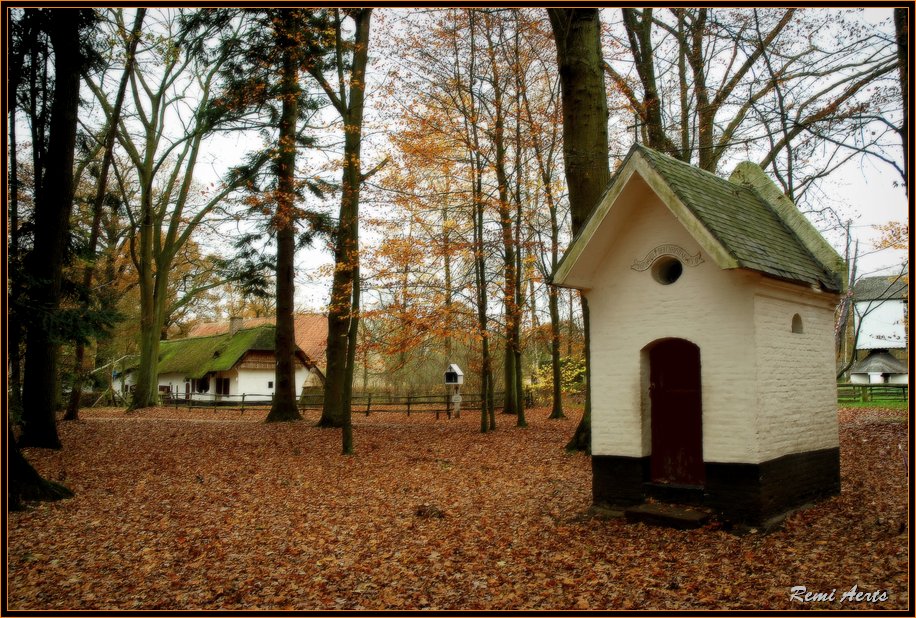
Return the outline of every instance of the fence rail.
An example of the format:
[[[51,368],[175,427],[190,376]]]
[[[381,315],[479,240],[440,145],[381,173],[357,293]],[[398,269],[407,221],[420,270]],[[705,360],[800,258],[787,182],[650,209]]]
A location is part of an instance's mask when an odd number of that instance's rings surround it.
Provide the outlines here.
[[[351,413],[368,416],[373,413],[395,412],[405,413],[409,416],[419,413],[433,413],[438,420],[440,414],[446,414],[450,419],[456,408],[450,395],[443,394],[425,395],[400,395],[383,393],[377,394],[354,394],[351,398]],[[243,412],[247,409],[271,407],[273,395],[251,394],[247,393],[238,395],[217,395],[210,397],[188,396],[183,393],[161,393],[163,405],[189,408],[206,408],[237,409]],[[323,408],[323,393],[312,393],[302,395],[298,399],[299,410],[313,410]],[[482,403],[481,394],[467,394],[461,393],[460,409],[469,410],[479,409]],[[494,393],[494,407],[503,406],[504,393]]]
[[[839,403],[848,402],[894,401],[908,401],[908,384],[859,384],[843,383],[837,385],[838,399]]]

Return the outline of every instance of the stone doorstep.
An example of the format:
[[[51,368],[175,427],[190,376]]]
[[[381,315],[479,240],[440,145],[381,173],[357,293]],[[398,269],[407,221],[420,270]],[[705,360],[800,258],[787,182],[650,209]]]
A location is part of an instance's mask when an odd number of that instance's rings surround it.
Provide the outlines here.
[[[659,503],[645,503],[633,507],[627,508],[624,513],[628,523],[643,523],[650,525],[669,527],[682,530],[699,528],[706,524],[712,516],[712,511],[708,509],[689,506]]]

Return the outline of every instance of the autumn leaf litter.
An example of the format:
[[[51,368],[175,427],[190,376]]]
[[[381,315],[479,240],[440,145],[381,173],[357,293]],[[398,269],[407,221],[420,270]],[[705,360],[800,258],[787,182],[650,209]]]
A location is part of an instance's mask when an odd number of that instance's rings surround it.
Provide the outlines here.
[[[478,414],[465,411],[459,419],[434,418],[431,413],[354,415],[356,456],[340,456],[340,431],[315,428],[317,412],[307,412],[305,423],[263,424],[264,410],[196,410],[159,408],[128,415],[116,409],[82,410],[82,421],[60,424],[63,451],[24,450],[39,472],[74,489],[76,498],[8,515],[8,605],[9,609],[469,609],[839,609],[908,607],[909,536],[905,450],[909,435],[904,411],[841,410],[842,494],[790,515],[778,531],[737,534],[715,523],[699,530],[680,531],[589,516],[591,474],[589,457],[562,450],[578,419],[548,420],[545,409],[528,410],[529,429],[515,428],[513,417],[497,415],[498,431],[481,435]],[[842,593],[856,585],[861,591],[888,590],[884,603],[838,602]],[[800,603],[789,598],[792,585],[814,592],[837,590],[834,602]]]

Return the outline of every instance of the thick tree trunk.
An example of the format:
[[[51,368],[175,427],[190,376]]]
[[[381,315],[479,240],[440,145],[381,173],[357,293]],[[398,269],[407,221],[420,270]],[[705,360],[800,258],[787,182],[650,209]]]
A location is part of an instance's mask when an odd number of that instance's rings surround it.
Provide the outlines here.
[[[161,332],[158,315],[153,268],[150,264],[152,260],[152,216],[144,216],[145,222],[141,227],[140,240],[141,266],[139,276],[140,308],[139,363],[137,369],[137,376],[131,400],[130,409],[135,410],[151,407],[158,403],[157,381],[159,345]]]
[[[573,235],[578,232],[597,203],[611,178],[608,159],[607,102],[600,41],[600,21],[597,9],[548,9],[557,49],[563,112],[564,158],[570,205]],[[583,416],[567,448],[586,451],[590,446],[591,389],[590,385],[589,328],[587,301],[582,297],[586,357],[586,398]]]
[[[71,497],[74,493],[66,487],[58,483],[44,479],[23,456],[17,444],[11,427],[7,426],[7,469],[8,489],[7,494],[8,500],[7,507],[9,511],[23,510],[25,501],[53,501]]]
[[[282,108],[279,126],[279,156],[277,178],[277,207],[273,222],[277,230],[276,276],[275,389],[271,408],[265,422],[276,422],[300,420],[295,391],[294,273],[295,241],[295,197],[296,129],[299,93],[297,65],[295,61],[293,26],[288,22],[278,27],[283,57],[281,72]],[[283,19],[288,20],[290,16],[288,12],[283,12]]]
[[[47,160],[47,172],[38,191],[35,210],[35,230],[34,245],[28,265],[33,282],[30,286],[29,295],[32,313],[27,334],[23,399],[23,426],[22,445],[55,448],[61,448],[56,426],[54,386],[57,373],[56,315],[60,300],[63,260],[74,193],[73,168],[82,59],[79,32],[79,10],[53,10],[50,21],[50,37],[55,55],[55,83]]]
[[[155,406],[158,402],[157,381],[159,341],[161,324],[157,318],[157,287],[156,276],[165,277],[163,273],[154,274],[154,258],[153,251],[154,237],[159,231],[155,221],[152,201],[153,197],[152,180],[149,176],[142,179],[144,186],[141,197],[141,216],[139,234],[139,251],[136,259],[138,274],[138,285],[140,300],[139,363],[136,371],[137,375],[129,409],[134,410]]]
[[[295,380],[294,283],[294,256],[295,250],[294,223],[290,220],[277,230],[276,279],[276,313],[275,346],[276,361],[275,370],[275,388],[272,405],[265,422],[276,422],[298,420],[302,418],[298,410],[295,392]]]

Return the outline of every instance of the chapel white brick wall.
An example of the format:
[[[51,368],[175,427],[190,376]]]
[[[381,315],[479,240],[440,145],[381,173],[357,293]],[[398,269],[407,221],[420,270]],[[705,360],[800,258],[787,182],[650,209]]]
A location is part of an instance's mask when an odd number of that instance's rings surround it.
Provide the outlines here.
[[[755,299],[754,321],[756,331],[758,408],[763,414],[758,419],[761,462],[794,453],[838,447],[837,397],[834,367],[834,316],[831,301],[814,297],[812,293],[798,293],[788,296],[789,290],[763,290]],[[792,321],[795,314],[800,315],[803,333],[792,332]]]
[[[703,423],[703,457],[706,462],[759,463],[787,453],[837,446],[833,367],[832,310],[827,308],[829,301],[808,299],[797,309],[790,293],[766,291],[776,299],[757,295],[771,287],[761,275],[747,271],[720,269],[705,252],[701,265],[684,267],[682,276],[672,285],[661,285],[652,278],[651,270],[635,271],[630,266],[658,245],[674,243],[693,255],[702,250],[692,237],[647,185],[633,180],[608,215],[614,231],[604,258],[596,261],[593,288],[586,291],[590,310],[592,374],[592,454],[641,457],[651,453],[647,345],[668,337],[688,340],[700,348]],[[806,329],[802,346],[791,336],[791,315],[801,312]],[[785,366],[789,356],[794,366]]]
[[[672,337],[685,339],[700,347],[703,418],[703,448],[705,461],[730,462],[756,461],[756,404],[753,308],[753,276],[719,269],[706,253],[698,266],[685,266],[682,276],[672,285],[661,285],[652,278],[651,269],[639,272],[630,266],[660,244],[675,243],[692,255],[700,251],[699,245],[645,184],[637,199],[620,200],[610,214],[618,223],[612,247],[598,268],[593,289],[587,292],[591,316],[592,396],[592,454],[642,457],[651,453],[648,399],[648,364],[644,349],[656,340]],[[627,189],[640,187],[635,181]]]

